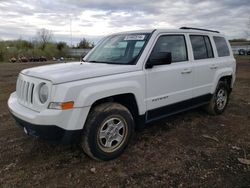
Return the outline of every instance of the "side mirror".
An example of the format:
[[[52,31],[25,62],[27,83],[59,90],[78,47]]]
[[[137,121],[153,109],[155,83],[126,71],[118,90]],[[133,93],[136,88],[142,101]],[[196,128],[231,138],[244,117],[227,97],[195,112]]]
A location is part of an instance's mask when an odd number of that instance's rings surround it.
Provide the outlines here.
[[[151,53],[151,54],[146,64],[146,68],[153,68],[154,65],[158,65],[171,64],[172,60],[172,56],[170,52],[158,52],[154,53]]]

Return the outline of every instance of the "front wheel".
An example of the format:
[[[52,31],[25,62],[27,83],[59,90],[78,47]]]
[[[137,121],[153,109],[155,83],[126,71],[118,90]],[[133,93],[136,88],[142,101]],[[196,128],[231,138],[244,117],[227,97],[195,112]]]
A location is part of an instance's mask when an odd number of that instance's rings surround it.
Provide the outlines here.
[[[131,114],[128,109],[120,104],[116,103],[112,103],[104,103],[97,106],[92,109],[87,119],[84,129],[81,145],[86,154],[95,159],[100,160],[110,160],[115,158],[122,154],[122,153],[127,146],[132,135],[134,130],[134,123],[133,118]]]
[[[220,80],[217,86],[216,90],[211,99],[209,103],[206,107],[207,112],[212,115],[218,115],[223,113],[226,108],[227,104],[228,104],[229,96],[229,90],[228,85],[224,82]]]

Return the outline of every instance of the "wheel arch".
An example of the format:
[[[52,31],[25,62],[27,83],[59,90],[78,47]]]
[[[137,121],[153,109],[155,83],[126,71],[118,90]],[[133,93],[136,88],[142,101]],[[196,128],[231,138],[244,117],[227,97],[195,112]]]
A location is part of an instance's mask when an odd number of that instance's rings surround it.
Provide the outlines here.
[[[230,91],[231,92],[233,86],[232,83],[232,78],[233,80],[232,75],[226,75],[228,76],[223,76],[218,80],[221,81],[225,82],[225,83],[228,87],[228,88]]]
[[[98,105],[107,102],[115,102],[120,104],[124,106],[129,110],[132,115],[134,119],[137,119],[140,113],[139,114],[139,110],[138,103],[134,94],[132,93],[126,93],[122,94],[114,95],[102,98],[99,99],[94,102],[91,106],[90,110],[97,106]]]
[[[232,70],[228,68],[229,69],[226,69],[217,73],[217,77],[216,75],[214,82],[213,81],[213,85],[211,93],[214,93],[216,89],[217,85],[219,81],[223,81],[227,83],[225,84],[228,84],[230,91],[232,90],[234,82],[233,73],[233,71]]]

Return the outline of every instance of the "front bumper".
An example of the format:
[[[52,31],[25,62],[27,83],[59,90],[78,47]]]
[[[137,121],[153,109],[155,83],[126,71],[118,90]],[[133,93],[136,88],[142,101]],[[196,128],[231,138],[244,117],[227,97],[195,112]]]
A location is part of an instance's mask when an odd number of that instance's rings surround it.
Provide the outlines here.
[[[81,130],[65,130],[57,126],[53,125],[45,125],[47,126],[42,125],[32,124],[28,122],[22,120],[12,114],[13,118],[15,119],[16,123],[18,126],[23,128],[25,133],[28,135],[50,141],[58,141],[67,144],[78,142],[80,139],[82,132]]]
[[[9,110],[13,116],[19,126],[23,127],[28,134],[36,137],[48,140],[61,141],[64,143],[70,143],[78,140],[81,134],[89,109],[89,107],[79,108],[75,108],[68,110],[59,110],[47,109],[40,112],[35,111],[24,106],[20,104],[17,99],[16,93],[14,91],[11,95],[8,101]]]

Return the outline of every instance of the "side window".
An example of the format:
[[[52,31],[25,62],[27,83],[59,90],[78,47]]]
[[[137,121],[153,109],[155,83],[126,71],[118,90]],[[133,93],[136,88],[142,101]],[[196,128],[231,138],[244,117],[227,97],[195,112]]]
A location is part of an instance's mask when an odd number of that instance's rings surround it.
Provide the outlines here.
[[[214,56],[211,44],[210,40],[208,36],[204,36],[206,46],[207,50],[207,54],[208,58],[213,58]]]
[[[228,46],[225,39],[226,38],[214,36],[213,38],[217,49],[218,55],[220,57],[229,56],[230,54]]]
[[[212,58],[214,57],[212,47],[208,36],[192,35],[191,34],[190,38],[192,46],[194,58],[196,60],[203,59]]]
[[[170,52],[172,56],[172,62],[188,61],[187,53],[187,49],[184,35],[167,35],[165,36],[160,36],[156,43],[152,52],[152,53],[161,52]]]

